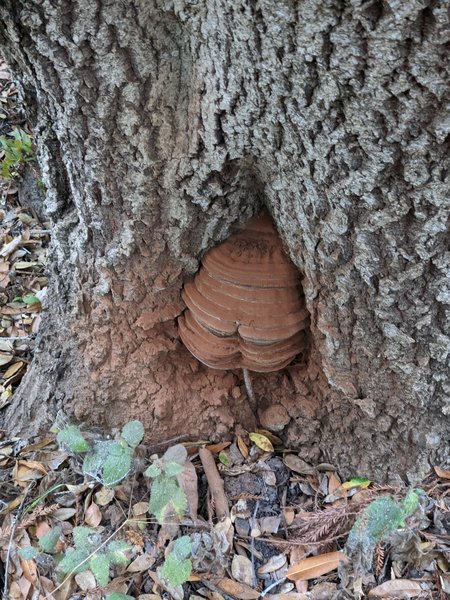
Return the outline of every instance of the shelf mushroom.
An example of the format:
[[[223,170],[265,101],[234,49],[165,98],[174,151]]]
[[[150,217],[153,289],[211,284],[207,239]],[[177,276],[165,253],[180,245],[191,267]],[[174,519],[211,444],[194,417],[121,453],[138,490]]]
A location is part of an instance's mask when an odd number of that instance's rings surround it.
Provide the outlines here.
[[[245,227],[211,250],[203,257],[202,265],[194,279],[185,284],[182,295],[187,308],[179,318],[178,324],[181,338],[188,350],[202,363],[216,369],[243,369],[245,382],[251,401],[254,402],[248,371],[269,372],[280,370],[289,364],[295,356],[305,350],[309,315],[306,309],[299,271],[285,254],[278,234],[269,215],[265,212],[246,223]]]

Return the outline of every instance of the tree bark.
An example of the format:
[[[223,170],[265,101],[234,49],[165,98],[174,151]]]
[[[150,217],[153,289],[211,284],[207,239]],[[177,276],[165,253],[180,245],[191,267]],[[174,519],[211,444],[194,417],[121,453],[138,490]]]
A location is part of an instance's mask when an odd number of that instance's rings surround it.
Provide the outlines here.
[[[449,395],[450,254],[448,250],[449,183],[449,63],[444,44],[449,39],[449,2],[434,0],[235,0],[2,0],[0,38],[9,62],[36,88],[36,130],[46,192],[45,210],[54,220],[51,285],[36,358],[5,418],[11,430],[43,428],[60,408],[85,421],[117,425],[131,418],[141,418],[153,440],[182,434],[223,439],[235,425],[256,426],[238,373],[213,371],[197,363],[179,341],[175,320],[183,309],[180,293],[183,281],[197,270],[202,253],[229,235],[233,228],[266,205],[272,214],[291,258],[304,275],[304,288],[311,321],[308,359],[277,373],[252,377],[261,409],[281,403],[291,417],[286,444],[300,449],[306,460],[334,462],[345,472],[391,479],[400,476],[414,480],[448,457]]]

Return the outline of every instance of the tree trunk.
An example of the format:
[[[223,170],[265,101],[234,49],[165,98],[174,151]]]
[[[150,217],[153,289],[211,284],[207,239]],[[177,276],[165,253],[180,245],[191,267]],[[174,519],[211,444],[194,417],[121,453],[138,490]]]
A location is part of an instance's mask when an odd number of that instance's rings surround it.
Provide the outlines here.
[[[180,292],[184,280],[196,272],[201,255],[265,205],[271,212],[290,257],[300,270],[311,320],[308,357],[278,373],[252,376],[260,411],[280,403],[290,416],[285,445],[298,448],[306,460],[334,462],[344,472],[392,479],[399,475],[415,479],[448,456],[450,319],[448,228],[449,165],[448,60],[443,43],[449,38],[448,2],[435,0],[298,0],[2,0],[0,38],[9,61],[36,88],[36,133],[46,192],[45,209],[54,220],[52,277],[38,349],[32,366],[5,417],[11,431],[46,427],[59,408],[85,421],[117,426],[131,418],[141,418],[152,441],[182,435],[223,440],[234,426],[252,428],[256,425],[239,372],[214,371],[198,363],[180,343],[175,319],[183,310]]]

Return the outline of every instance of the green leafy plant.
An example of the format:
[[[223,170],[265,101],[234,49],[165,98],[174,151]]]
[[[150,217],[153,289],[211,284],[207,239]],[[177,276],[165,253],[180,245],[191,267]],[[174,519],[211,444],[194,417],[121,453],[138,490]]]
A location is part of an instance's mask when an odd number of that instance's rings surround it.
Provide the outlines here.
[[[158,523],[163,524],[168,518],[181,517],[184,513],[187,507],[187,500],[184,492],[177,481],[176,476],[182,472],[187,456],[186,449],[180,443],[168,449],[160,459],[156,459],[150,467],[146,470],[144,474],[153,479],[149,505],[149,512],[155,515]]]
[[[192,545],[190,537],[186,535],[176,539],[171,550],[167,555],[163,566],[161,570],[161,576],[168,581],[171,586],[177,586],[187,581],[192,571],[192,562],[189,557],[190,557],[192,550]]]
[[[405,519],[413,514],[419,505],[419,498],[424,493],[420,490],[410,490],[402,502],[398,503],[390,496],[382,496],[374,500],[363,510],[350,531],[345,548],[345,553],[350,557],[360,556],[362,570],[368,572],[371,567],[376,546],[379,541],[387,539],[390,534],[397,529],[405,527]]]
[[[59,563],[58,568],[63,574],[78,573],[90,569],[92,572],[99,586],[106,586],[109,580],[110,567],[114,565],[126,565],[129,561],[126,552],[130,550],[130,546],[122,541],[112,541],[105,545],[102,545],[102,540],[100,535],[91,528],[82,526],[73,528],[73,535],[74,547],[69,548],[62,559]]]
[[[151,466],[145,471],[145,475],[153,479],[149,504],[149,512],[153,514],[160,524],[182,517],[187,507],[187,497],[177,481],[177,476],[182,473],[187,459],[187,453],[185,447],[180,444],[169,448],[163,456],[154,460]],[[182,536],[173,542],[173,546],[167,555],[161,570],[161,576],[172,586],[178,586],[188,580],[192,570],[192,562],[190,558],[192,544],[189,536]]]
[[[31,138],[23,129],[15,127],[8,136],[0,136],[0,146],[4,156],[0,160],[0,175],[5,179],[10,180],[16,176],[19,170],[20,166],[35,159],[35,155],[33,149],[33,143]]]
[[[106,486],[114,486],[127,476],[131,469],[134,448],[140,443],[144,435],[144,429],[141,421],[131,421],[123,427],[120,438],[116,440],[104,440],[96,441],[91,444],[86,440],[78,426],[70,425],[59,431],[57,438],[58,442],[74,453],[86,453],[82,468],[84,473],[98,480]]]

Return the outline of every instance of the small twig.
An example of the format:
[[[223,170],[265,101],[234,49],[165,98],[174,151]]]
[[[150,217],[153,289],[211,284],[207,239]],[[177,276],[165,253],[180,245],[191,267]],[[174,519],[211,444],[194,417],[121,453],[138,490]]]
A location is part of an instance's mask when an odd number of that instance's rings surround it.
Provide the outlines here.
[[[48,229],[44,229],[40,230],[30,230],[30,236],[48,235],[48,234],[52,233],[52,230]]]
[[[164,441],[159,443],[153,444],[149,446],[149,451],[154,451],[154,449],[173,445],[174,443],[178,443],[185,440],[190,437],[189,434],[182,434],[180,435],[175,437],[169,440]]]
[[[256,409],[256,400],[252,385],[251,379],[250,376],[249,371],[246,367],[242,369],[243,373],[245,386],[247,393],[248,398],[252,409],[254,412]]]
[[[205,474],[209,486],[217,517],[219,521],[230,515],[228,501],[224,491],[224,486],[223,481],[217,469],[214,458],[211,452],[205,448],[201,448],[199,451],[199,455]]]
[[[255,565],[255,539],[252,535],[251,538],[250,546],[251,554],[252,573],[253,581],[253,587],[256,588],[257,584]],[[257,501],[255,507],[252,517],[251,522],[251,527],[254,528],[256,527],[256,517],[259,507],[259,501]]]
[[[261,592],[260,597],[263,597],[270,591],[275,587],[279,585],[285,581],[286,579],[286,577],[282,577],[281,579],[275,581]]]

